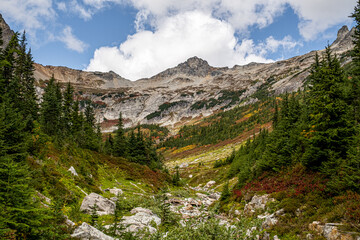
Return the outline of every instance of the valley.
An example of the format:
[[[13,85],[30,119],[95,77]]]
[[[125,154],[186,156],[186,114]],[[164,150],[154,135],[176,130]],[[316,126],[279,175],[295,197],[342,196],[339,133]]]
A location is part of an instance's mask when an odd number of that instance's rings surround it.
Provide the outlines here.
[[[359,166],[360,120],[360,4],[354,13],[357,25],[350,30],[345,26],[338,31],[336,40],[324,49],[291,58],[270,63],[253,63],[228,67],[214,67],[200,57],[193,57],[152,77],[131,81],[113,72],[90,72],[57,66],[44,66],[34,62],[24,34],[14,33],[0,14],[0,28],[2,32],[0,59],[0,206],[0,239],[49,239],[112,240],[116,239],[173,240],[241,239],[286,240],[295,239],[318,240],[360,240],[360,170]]]

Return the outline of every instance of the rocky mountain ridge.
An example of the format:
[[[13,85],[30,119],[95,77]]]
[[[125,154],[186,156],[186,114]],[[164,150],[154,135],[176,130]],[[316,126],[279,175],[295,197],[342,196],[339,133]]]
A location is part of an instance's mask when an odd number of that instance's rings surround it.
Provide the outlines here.
[[[10,41],[12,36],[14,33],[14,31],[10,29],[10,28],[6,22],[5,21],[1,14],[0,15],[0,27],[2,30],[2,35],[3,43],[4,44],[0,45],[0,48],[5,48],[3,47],[7,46]]]
[[[113,72],[89,72],[62,67],[46,66],[35,63],[35,77],[38,83],[38,91],[40,95],[45,83],[52,75],[61,83],[71,82],[76,90],[78,99],[82,107],[91,100],[96,112],[97,121],[102,124],[103,131],[113,131],[120,111],[125,119],[125,126],[129,127],[139,124],[152,123],[159,124],[173,128],[186,123],[191,123],[195,120],[212,114],[219,111],[230,109],[240,104],[247,104],[269,95],[295,91],[302,87],[309,73],[309,69],[314,60],[315,51],[303,55],[294,57],[289,59],[266,64],[252,63],[242,66],[237,65],[231,68],[218,68],[210,66],[206,61],[197,57],[193,57],[173,68],[168,69],[152,77],[135,81],[128,80]],[[353,31],[344,26],[338,32],[337,38],[331,46],[332,51],[337,54],[343,65],[352,60],[347,52],[353,48],[352,35]],[[2,18],[0,18],[0,26],[4,26],[3,29],[10,29]],[[13,33],[6,30],[5,43]]]

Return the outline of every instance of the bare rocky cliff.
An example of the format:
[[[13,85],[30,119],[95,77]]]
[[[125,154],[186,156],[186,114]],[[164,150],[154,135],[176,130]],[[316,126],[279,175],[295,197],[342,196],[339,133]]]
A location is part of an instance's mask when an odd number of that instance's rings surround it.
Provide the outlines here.
[[[315,51],[286,60],[267,64],[253,63],[243,66],[235,66],[231,68],[216,68],[209,65],[206,61],[196,57],[191,58],[175,67],[166,70],[148,79],[141,79],[133,82],[125,79],[113,72],[104,73],[96,72],[88,72],[61,67],[35,65],[36,70],[35,75],[39,82],[49,79],[53,74],[55,79],[63,83],[70,82],[76,87],[81,104],[85,105],[85,101],[91,100],[96,109],[97,121],[101,123],[104,131],[109,131],[113,130],[120,111],[125,119],[126,127],[133,126],[139,123],[154,123],[168,126],[172,128],[214,113],[218,111],[224,111],[239,105],[256,101],[261,98],[269,95],[295,91],[302,87],[305,82],[314,59]],[[353,47],[351,35],[353,33],[345,26],[339,30],[337,39],[331,46],[332,50],[337,54],[344,65],[351,60],[348,53]]]
[[[10,28],[3,18],[1,14],[0,15],[0,27],[2,30],[2,35],[3,45],[0,45],[0,48],[5,48],[3,47],[7,46],[11,39],[14,33]]]
[[[174,128],[180,125],[191,122],[219,111],[225,111],[236,106],[253,102],[270,95],[295,91],[302,87],[305,82],[314,59],[315,51],[304,55],[285,60],[267,64],[253,63],[243,66],[235,66],[231,68],[216,68],[211,66],[204,60],[197,57],[192,57],[185,62],[164,71],[150,78],[133,81],[127,80],[113,72],[89,72],[62,67],[46,66],[35,64],[35,75],[38,93],[41,94],[46,81],[52,76],[59,82],[64,84],[68,82],[72,83],[76,90],[76,96],[83,108],[90,100],[95,108],[97,121],[102,124],[103,131],[109,131],[113,130],[120,112],[122,112],[126,127],[133,126],[140,123],[152,123],[164,125]],[[331,47],[344,65],[350,61],[349,52],[353,47],[352,36],[353,31],[344,26],[338,31],[338,35]],[[0,26],[3,30],[3,38],[6,45],[14,34],[0,14]]]

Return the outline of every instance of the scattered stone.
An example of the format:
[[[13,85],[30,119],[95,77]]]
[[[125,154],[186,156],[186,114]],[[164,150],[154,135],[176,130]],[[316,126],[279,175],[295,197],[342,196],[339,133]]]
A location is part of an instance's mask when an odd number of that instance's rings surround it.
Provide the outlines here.
[[[97,214],[102,215],[114,214],[115,209],[116,205],[114,202],[100,195],[95,193],[91,193],[85,197],[81,205],[80,210],[88,214],[90,214],[92,210],[90,209],[95,205],[97,208]]]
[[[274,240],[280,240],[278,236],[276,234],[273,239]]]
[[[306,238],[307,240],[311,240],[315,238],[314,237],[312,234],[308,233],[306,236]]]
[[[216,184],[216,182],[214,181],[210,181],[207,183],[206,184],[204,187],[206,188],[210,188]]]
[[[189,178],[192,178],[193,176],[194,175],[189,175]]]
[[[275,199],[271,198],[270,199],[268,194],[265,195],[259,196],[258,195],[254,195],[249,203],[246,204],[244,208],[244,214],[247,215],[253,215],[256,211],[257,210],[265,210],[266,205],[267,203],[275,201]]]
[[[165,196],[170,197],[172,197],[172,194],[170,193],[165,193]]]
[[[74,167],[72,166],[67,170],[70,171],[72,175],[77,176],[78,176],[78,175]]]
[[[36,190],[37,195],[40,199],[40,200],[44,201],[48,204],[51,204],[51,199],[50,199],[41,193],[37,191]]]
[[[216,200],[220,199],[221,194],[219,193],[213,193],[208,196],[208,197],[212,199]]]
[[[65,214],[66,221],[65,219],[65,224],[71,227],[74,227],[75,225],[74,221],[73,223]]]
[[[172,199],[167,200],[167,204],[168,203],[172,205],[179,206],[179,205],[183,205],[183,201],[180,200],[176,198],[172,198]]]
[[[204,194],[200,193],[196,193],[196,196],[201,199],[206,199],[208,196]]]
[[[322,224],[318,221],[314,221],[313,223],[309,224],[309,228],[310,230],[315,232],[319,235],[321,235],[327,239],[328,240],[357,240],[360,238],[358,237],[354,237],[352,233],[347,232],[343,232],[338,229],[338,225],[339,226],[343,225],[339,223],[328,223]]]
[[[258,215],[259,220],[260,219],[264,219],[264,222],[262,224],[262,229],[268,229],[277,224],[278,223],[278,219],[276,218],[275,213],[272,214]]]
[[[257,229],[256,227],[252,227],[251,229],[247,229],[246,233],[246,237],[251,237],[254,231],[258,230]]]
[[[90,240],[88,239],[95,240],[113,240],[115,239],[107,235],[95,228],[84,222],[82,225],[77,228],[71,236],[73,238],[75,238],[83,240]]]

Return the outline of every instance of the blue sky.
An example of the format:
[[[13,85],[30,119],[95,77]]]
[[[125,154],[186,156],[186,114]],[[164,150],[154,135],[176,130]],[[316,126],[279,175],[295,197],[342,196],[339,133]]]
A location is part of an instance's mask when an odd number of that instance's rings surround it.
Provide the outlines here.
[[[281,59],[285,59],[314,50],[323,49],[326,44],[335,40],[338,29],[344,25],[352,26],[352,20],[348,18],[356,4],[356,0],[186,0],[176,0],[0,0],[0,12],[13,30],[18,31],[26,30],[35,61],[44,65],[66,66],[72,68],[93,71],[114,71],[120,75],[131,80],[152,76],[193,56],[201,57],[214,66],[226,66],[241,65],[253,62],[269,62]]]

